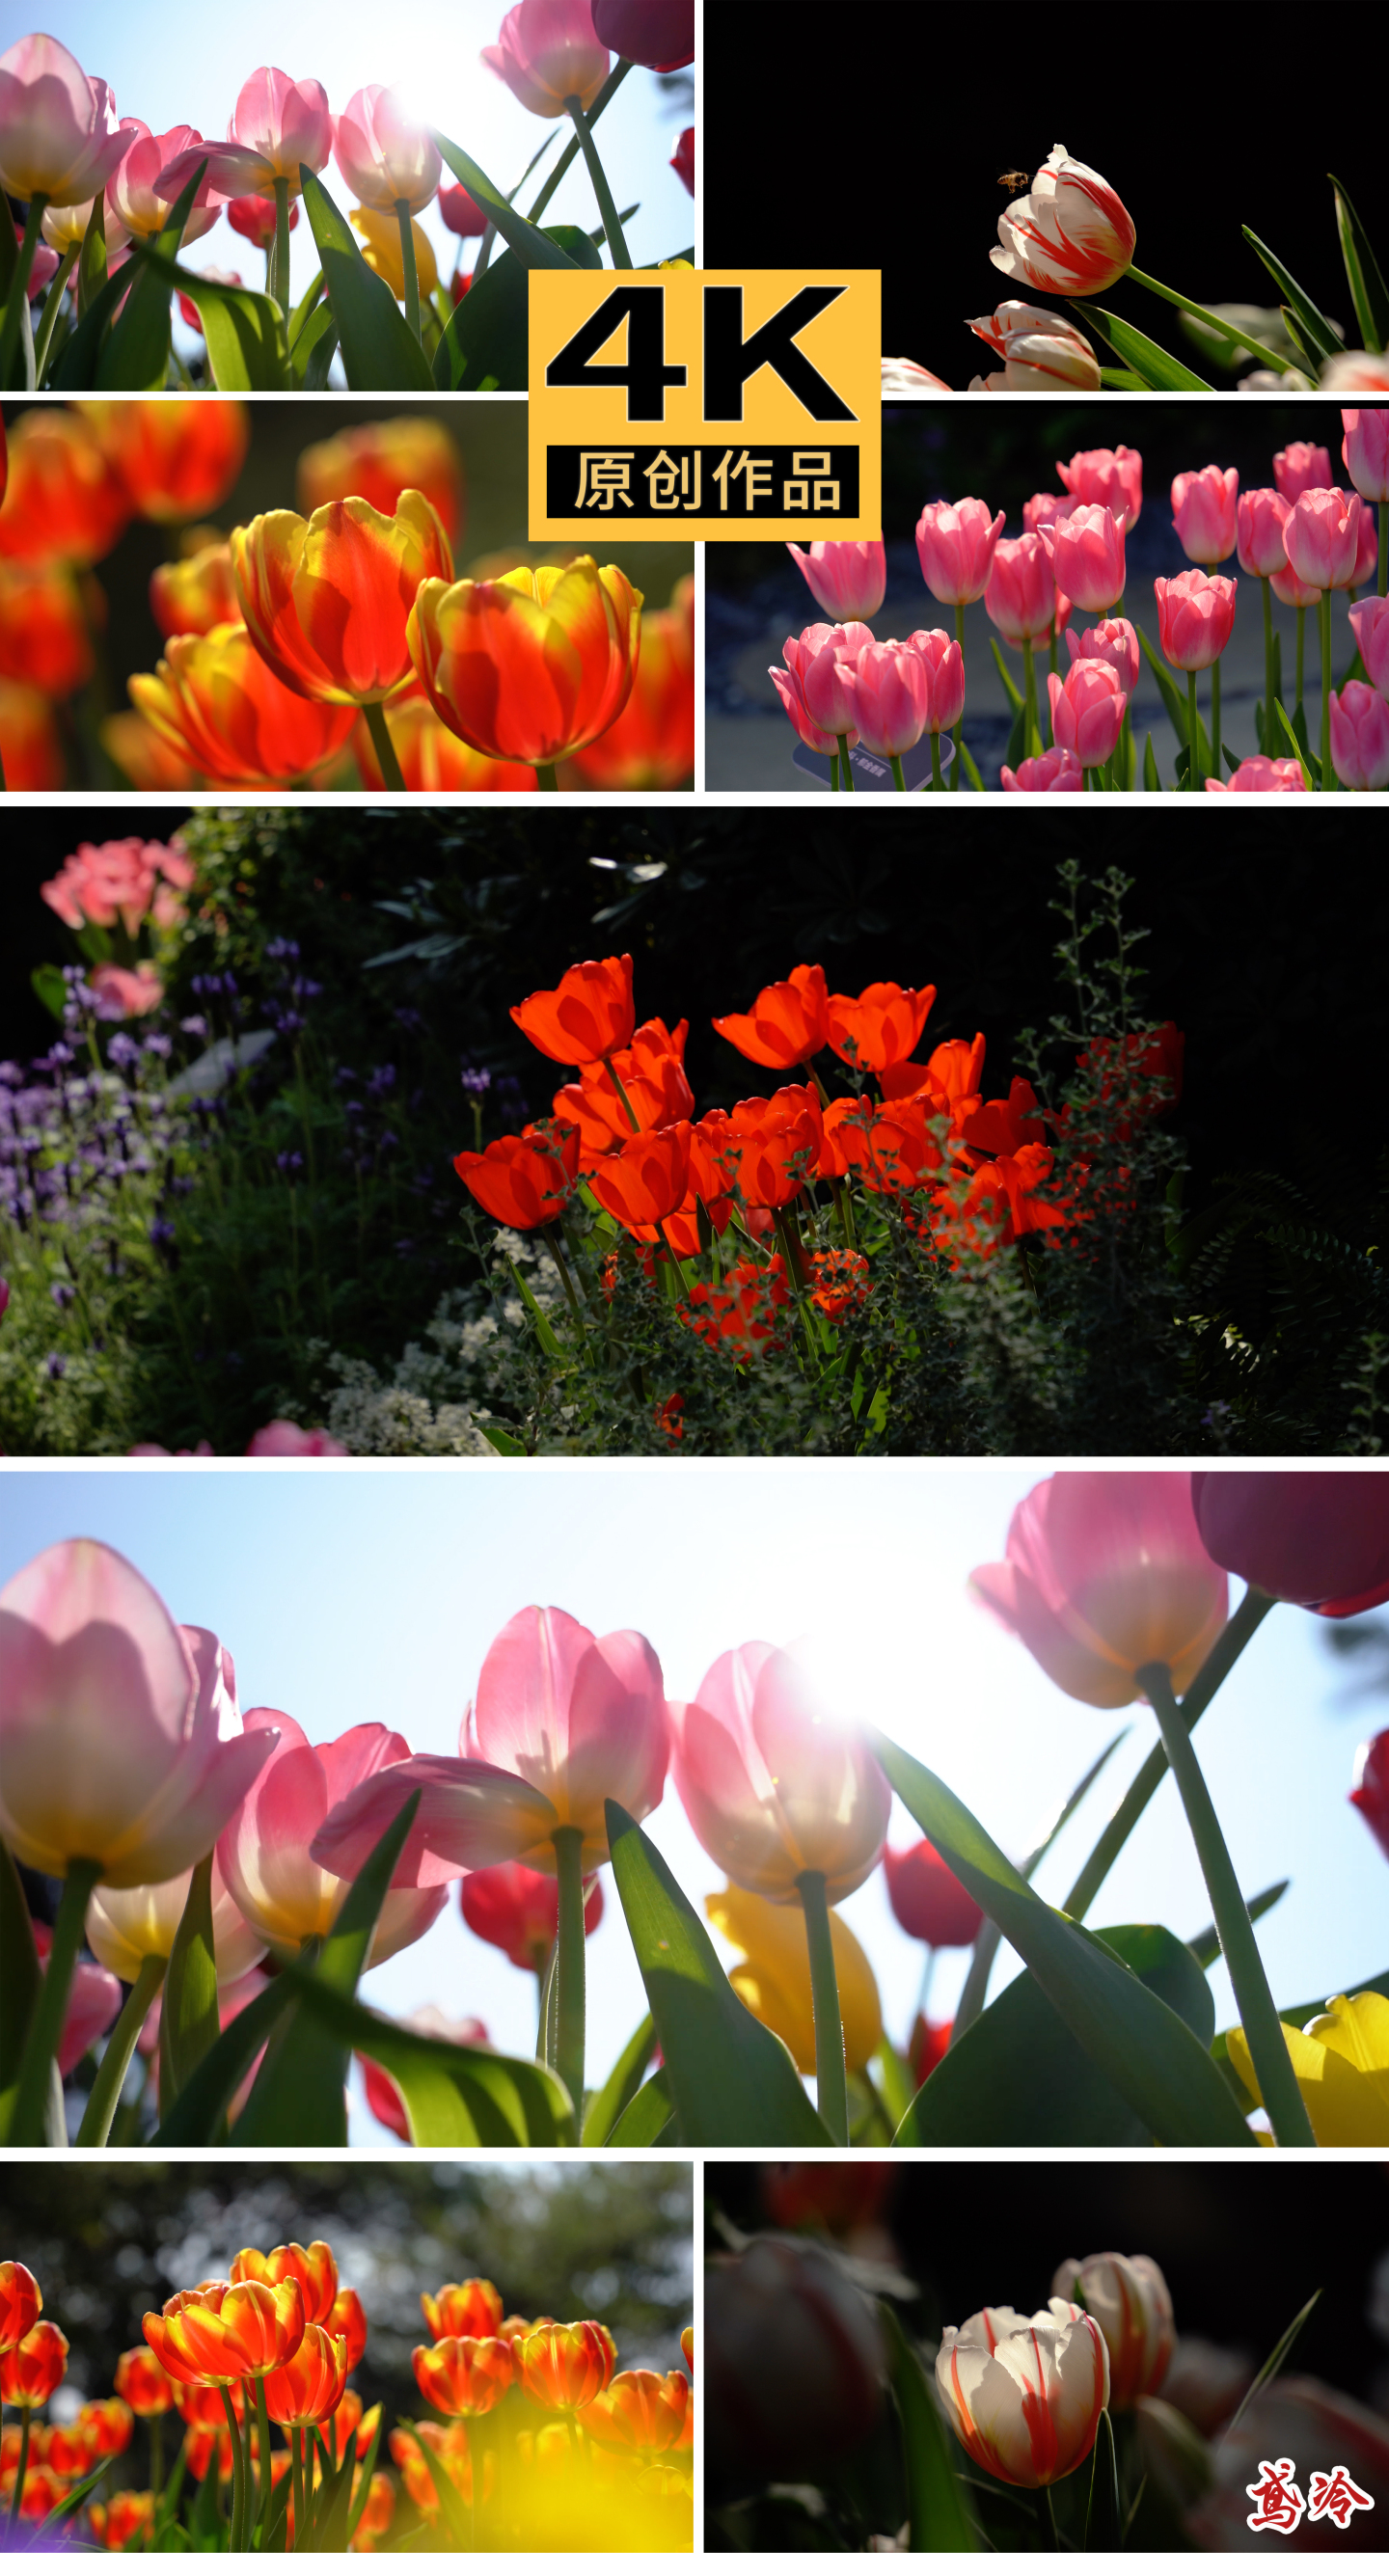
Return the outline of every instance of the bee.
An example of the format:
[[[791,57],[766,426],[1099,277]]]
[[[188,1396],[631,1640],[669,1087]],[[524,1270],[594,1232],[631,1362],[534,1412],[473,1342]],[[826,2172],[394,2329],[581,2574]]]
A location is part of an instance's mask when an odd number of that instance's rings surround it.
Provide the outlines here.
[[[997,184],[1012,194],[1029,187],[1030,175],[1027,170],[1008,170],[998,175]]]

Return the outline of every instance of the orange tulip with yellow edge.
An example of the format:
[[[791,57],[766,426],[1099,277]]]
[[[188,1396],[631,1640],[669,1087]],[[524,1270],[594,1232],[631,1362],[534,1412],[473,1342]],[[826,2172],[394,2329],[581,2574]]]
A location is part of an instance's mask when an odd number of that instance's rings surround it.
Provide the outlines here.
[[[688,575],[677,586],[668,608],[643,614],[639,661],[627,703],[608,730],[573,755],[579,782],[591,788],[630,791],[679,788],[692,777],[695,756],[694,583]]]
[[[541,783],[553,786],[552,767],[610,728],[627,702],[639,660],[642,598],[618,568],[581,555],[565,568],[521,566],[494,581],[423,582],[408,621],[409,651],[440,720],[475,748],[497,759],[527,761],[546,774]]]
[[[349,2372],[356,2367],[365,2349],[367,2337],[367,2321],[359,2294],[352,2288],[339,2289],[327,2322],[328,2331],[335,2336],[342,2336],[347,2346]]]
[[[421,492],[405,491],[390,518],[358,498],[326,504],[306,521],[291,511],[273,511],[232,532],[231,543],[234,579],[243,617],[259,652],[285,686],[318,703],[380,704],[413,677],[406,637],[407,623],[421,585],[446,587],[452,572],[452,553],[437,514]]]
[[[139,789],[183,790],[199,783],[200,774],[182,752],[176,749],[138,712],[129,708],[103,719],[98,728],[101,745],[127,785]]]
[[[259,2282],[210,2281],[166,2301],[163,2311],[147,2313],[142,2321],[146,2340],[172,2379],[217,2384],[261,2376],[285,2364],[297,2350],[305,2332],[303,2293],[297,2280],[291,2277],[273,2289]]]
[[[693,2423],[690,2385],[682,2372],[657,2373],[646,2369],[620,2372],[580,2418],[584,2430],[598,2443],[638,2453],[649,2460],[687,2446],[692,2441]]]
[[[133,2543],[152,2535],[154,2526],[154,2497],[151,2491],[119,2491],[104,2505],[94,2501],[88,2508],[93,2533],[99,2543],[109,2550],[125,2551]]]
[[[350,210],[349,219],[353,229],[362,237],[364,263],[387,284],[397,301],[404,303],[406,291],[397,215],[359,206]],[[412,218],[411,227],[420,297],[432,296],[439,283],[434,253],[429,237]]]
[[[0,2356],[0,2403],[30,2410],[45,2404],[65,2377],[69,2344],[59,2328],[49,2320],[39,2320],[19,2343]]]
[[[250,2247],[239,2250],[230,2268],[231,2282],[258,2281],[273,2289],[289,2278],[297,2280],[302,2291],[306,2324],[323,2325],[330,2319],[338,2293],[338,2270],[331,2248],[319,2239],[306,2248],[296,2243],[278,2246],[265,2255]]]
[[[82,597],[72,575],[59,567],[8,565],[0,560],[0,679],[22,682],[54,698],[66,697],[92,677],[94,658]]]
[[[167,2413],[175,2405],[176,2391],[173,2382],[148,2347],[138,2346],[122,2353],[118,2358],[114,2374],[114,2389],[137,2417],[148,2419]]]
[[[162,524],[198,518],[228,497],[242,469],[249,442],[249,413],[243,403],[200,396],[185,400],[162,397],[148,400],[84,402],[78,407],[138,515]]]
[[[306,2324],[301,2342],[285,2363],[264,2375],[266,2408],[271,2422],[287,2428],[322,2423],[333,2416],[344,2394],[347,2369],[346,2346],[342,2339],[330,2336],[320,2324]]]
[[[354,705],[316,702],[284,686],[256,648],[245,627],[226,624],[203,636],[173,637],[154,674],[132,674],[127,686],[134,705],[164,744],[213,784],[229,786],[287,786],[308,778],[344,748],[355,718]]]
[[[242,622],[232,574],[230,548],[225,540],[219,540],[186,557],[156,567],[150,578],[149,590],[152,613],[163,637],[208,633],[218,625]]]
[[[411,2360],[421,2393],[443,2414],[455,2417],[470,2417],[488,2414],[511,2384],[516,2371],[511,2344],[496,2336],[441,2337],[432,2345],[415,2347]]]
[[[296,479],[298,507],[305,516],[333,501],[359,497],[389,516],[406,489],[421,491],[435,509],[451,543],[456,542],[464,519],[463,461],[448,432],[434,417],[406,415],[381,422],[370,422],[309,446],[299,456]]]
[[[594,2320],[538,2328],[517,2347],[518,2374],[526,2393],[542,2406],[561,2411],[577,2411],[591,2404],[610,2383],[617,2355],[609,2330]]]
[[[393,698],[386,716],[387,729],[406,789],[415,793],[464,792],[534,792],[536,785],[535,771],[530,765],[490,760],[443,725],[426,697],[419,693]],[[365,717],[354,730],[353,749],[366,788],[379,791],[386,784]]]
[[[448,2337],[497,2337],[501,2331],[503,2311],[502,2297],[490,2281],[474,2278],[441,2287],[437,2294],[420,2293],[420,2302],[425,2321],[435,2341]]]
[[[91,2401],[82,2407],[76,2420],[76,2428],[92,2458],[117,2456],[129,2447],[134,2431],[134,2410],[119,2394],[112,2397]]]
[[[812,2073],[817,2067],[809,1960],[804,1921],[798,1909],[781,1905],[731,1884],[705,1899],[705,1910],[716,1930],[743,1955],[729,1972],[730,1983],[751,2012],[784,2041],[801,2072]],[[881,2003],[871,1965],[859,1942],[832,1907],[829,1920],[848,2068],[853,2072],[868,2066],[882,2039]]]

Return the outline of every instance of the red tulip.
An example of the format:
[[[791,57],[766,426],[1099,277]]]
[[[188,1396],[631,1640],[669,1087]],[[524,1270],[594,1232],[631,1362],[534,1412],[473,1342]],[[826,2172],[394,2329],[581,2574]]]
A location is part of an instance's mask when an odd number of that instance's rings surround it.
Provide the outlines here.
[[[856,1000],[840,994],[829,997],[827,1019],[829,1041],[835,1052],[855,1070],[881,1070],[907,1060],[911,1056],[936,997],[936,987],[904,988],[894,983],[878,983],[868,985]]]
[[[662,74],[692,64],[695,54],[695,0],[592,0],[592,23],[597,40],[617,56]]]
[[[0,513],[0,555],[24,562],[87,566],[107,554],[132,516],[132,501],[122,480],[113,470],[94,432],[80,413],[50,406],[29,408],[19,416],[10,439],[8,480]]]
[[[1358,1808],[1385,1854],[1389,1858],[1389,1730],[1385,1730],[1361,1745],[1357,1753],[1350,1802]]]
[[[602,1062],[581,1066],[578,1081],[561,1087],[553,1102],[556,1120],[577,1124],[586,1171],[594,1160],[625,1144],[635,1132],[662,1129],[690,1116],[695,1102],[682,1062],[689,1023],[681,1021],[673,1034],[662,1020],[652,1020],[635,1031],[631,1046],[617,1049]]]
[[[515,2372],[512,2344],[495,2336],[442,2337],[431,2346],[418,2346],[412,2354],[412,2365],[422,2395],[442,2413],[452,2417],[473,2418],[488,2415],[512,2383]]]
[[[890,1904],[899,1923],[910,1936],[935,1948],[972,1947],[983,1920],[982,1912],[929,1841],[924,1839],[900,1853],[885,1846],[882,1857]]]
[[[22,2343],[40,2317],[43,2304],[41,2289],[35,2277],[23,2263],[8,2259],[0,2263],[0,2355],[12,2350]]]
[[[656,1240],[661,1221],[680,1207],[686,1192],[689,1163],[689,1123],[683,1119],[664,1129],[630,1135],[617,1151],[601,1160],[588,1175],[588,1186],[601,1205],[639,1239]]]
[[[277,211],[274,195],[247,194],[234,199],[223,209],[231,228],[265,252],[272,246],[276,237]],[[299,217],[298,190],[292,195],[288,211],[288,228],[291,232],[296,228]]]
[[[683,130],[669,165],[676,173],[692,197],[695,191],[695,129],[690,127]]]
[[[283,510],[260,516],[231,533],[232,567],[241,611],[257,649],[284,686],[314,701],[357,705],[383,701],[413,679],[406,626],[422,583],[451,576],[453,556],[438,516],[422,492],[406,490],[389,518],[359,498],[327,503],[306,520]]]
[[[687,576],[678,583],[667,608],[643,615],[640,656],[627,702],[611,726],[572,755],[573,768],[584,785],[600,789],[673,789],[688,785],[693,775],[695,738],[693,580]]]
[[[510,1011],[511,1018],[542,1053],[563,1064],[592,1064],[632,1042],[635,1024],[630,954],[571,966],[553,991],[538,991]]]
[[[803,965],[793,969],[788,981],[763,988],[747,1013],[713,1019],[712,1027],[750,1061],[782,1071],[806,1062],[828,1043],[827,1017],[828,995],[823,968]]]
[[[1351,1469],[1343,1473],[1283,1471],[1233,1472],[1196,1471],[1191,1477],[1192,1503],[1202,1541],[1215,1562],[1276,1597],[1333,1618],[1352,1617],[1389,1599],[1389,1484],[1374,1470]]]
[[[29,2411],[46,2403],[65,2376],[69,2344],[55,2323],[40,2319],[17,2344],[0,2354],[0,2402]]]
[[[161,524],[197,519],[219,506],[233,490],[245,461],[251,429],[247,407],[236,401],[160,398],[148,400],[88,403],[83,408],[106,458],[140,516]]]
[[[556,1877],[513,1863],[469,1872],[460,1882],[460,1905],[464,1921],[476,1936],[504,1951],[512,1965],[540,1974],[556,1939],[558,1912],[558,1883]],[[584,1906],[584,1933],[592,1934],[603,1915],[602,1881],[595,1878],[587,1891]],[[425,2309],[432,2332],[479,2332],[477,2325],[437,2324]]]
[[[498,1221],[526,1232],[552,1221],[569,1201],[578,1173],[580,1139],[578,1126],[549,1121],[527,1126],[520,1135],[498,1138],[481,1153],[465,1150],[454,1157],[454,1167],[474,1197]]]

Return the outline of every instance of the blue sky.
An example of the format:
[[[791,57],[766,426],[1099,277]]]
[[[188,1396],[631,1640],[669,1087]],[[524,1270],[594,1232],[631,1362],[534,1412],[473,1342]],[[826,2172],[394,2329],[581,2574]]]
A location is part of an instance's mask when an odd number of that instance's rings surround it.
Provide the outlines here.
[[[556,1602],[597,1631],[635,1625],[657,1646],[671,1697],[691,1697],[716,1654],[753,1636],[801,1646],[838,1704],[872,1719],[941,1772],[1007,1849],[1021,1855],[1121,1720],[1066,1699],[964,1593],[971,1566],[1001,1555],[1011,1508],[1041,1472],[1008,1465],[498,1465],[0,1470],[0,1579],[56,1538],[88,1533],[122,1549],[156,1585],[176,1616],[215,1629],[234,1649],[242,1704],[283,1707],[319,1742],[368,1719],[398,1728],[419,1748],[451,1753],[489,1639],[527,1601]],[[1282,1607],[1267,1620],[1199,1730],[1202,1759],[1246,1891],[1290,1875],[1293,1887],[1260,1931],[1276,1997],[1290,2003],[1384,1966],[1387,1864],[1347,1798],[1356,1741],[1389,1718],[1382,1703],[1348,1704],[1317,1619]],[[484,2018],[497,2044],[531,2047],[534,1982],[466,1932],[453,1903],[427,1937],[368,1979],[370,1999],[398,2013],[426,2001]],[[1096,1925],[1158,1918],[1190,1937],[1210,1913],[1170,1781],[1154,1801],[1090,1918]],[[590,2075],[603,2074],[644,2009],[640,1984],[609,1882],[607,1918],[590,1944]],[[874,1960],[892,2033],[906,2038],[922,1955],[894,1923],[878,1873],[843,1909]],[[1136,1707],[1131,1736],[1112,1762],[1113,1793],[1092,1795],[1038,1882],[1053,1902],[1064,1894],[1113,1800],[1154,1739],[1151,1715]],[[722,1883],[670,1790],[647,1827],[696,1901]],[[950,2007],[964,1968],[953,1953],[938,1968],[932,2011]],[[353,2137],[381,2138],[359,2108]],[[916,1839],[899,1808],[892,1840]],[[1218,2017],[1234,2018],[1218,1971]]]
[[[496,42],[506,0],[414,0],[390,10],[355,0],[302,0],[288,10],[280,0],[240,0],[236,8],[171,10],[138,0],[117,9],[107,0],[61,0],[37,23],[67,46],[89,74],[107,79],[121,115],[139,117],[158,134],[181,122],[210,137],[224,135],[242,82],[263,63],[322,83],[336,115],[356,90],[372,82],[404,87],[423,118],[463,147],[503,192],[509,191],[551,128],[518,104],[502,81],[478,60],[482,46]],[[635,201],[641,208],[626,231],[632,258],[640,263],[672,255],[694,241],[693,201],[668,165],[686,117],[672,114],[653,75],[634,68],[599,124],[598,141],[620,212]],[[237,271],[249,286],[264,285],[261,254],[222,221],[191,248],[191,265]],[[593,228],[599,220],[583,164],[576,158],[544,218]],[[302,212],[291,245],[293,293],[302,294],[318,264]],[[458,246],[433,206],[420,219],[434,244],[441,277],[451,276]],[[518,201],[526,210],[571,129],[566,128]],[[335,162],[321,176],[345,213],[351,201]],[[465,244],[465,265],[471,267],[477,244]]]

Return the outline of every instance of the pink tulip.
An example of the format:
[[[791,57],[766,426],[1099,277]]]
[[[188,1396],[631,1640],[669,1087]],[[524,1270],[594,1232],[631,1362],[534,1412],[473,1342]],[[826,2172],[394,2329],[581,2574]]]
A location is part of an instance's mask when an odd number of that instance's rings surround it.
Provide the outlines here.
[[[1067,465],[1058,462],[1057,471],[1074,503],[1108,507],[1117,518],[1122,514],[1126,534],[1136,526],[1142,509],[1142,454],[1121,444],[1118,448],[1078,452]]]
[[[1198,471],[1179,473],[1172,483],[1173,525],[1185,552],[1192,561],[1210,567],[1236,551],[1238,475],[1234,468],[1223,471],[1212,464]]]
[[[769,665],[769,675],[786,714],[801,741],[809,748],[821,754],[836,754],[838,749],[837,737],[815,723],[805,699],[800,673],[793,669],[784,670]],[[849,738],[851,743],[858,738],[854,732]]]
[[[1263,1470],[1256,1472],[1195,1471],[1190,1477],[1192,1506],[1202,1542],[1215,1563],[1277,1598],[1334,1618],[1351,1617],[1389,1600],[1389,1484],[1377,1469],[1353,1468],[1340,1473]]]
[[[916,544],[923,578],[932,595],[943,604],[967,604],[980,598],[986,587],[996,545],[1006,521],[1002,510],[992,520],[984,502],[968,497],[957,504],[939,502],[926,505],[916,526]]]
[[[1084,787],[1084,769],[1072,751],[1052,747],[1039,756],[1023,759],[1016,773],[1005,765],[1000,773],[1004,792],[1082,792]]]
[[[199,1654],[149,1584],[124,1558],[98,1541],[74,1540],[48,1547],[0,1591],[0,1828],[20,1861],[48,1874],[64,1875],[73,1859],[99,1862],[103,1883],[120,1889],[172,1877],[204,1856],[266,1761],[274,1739],[252,1742],[237,1732],[220,1741],[220,1661]]]
[[[87,982],[94,999],[95,1016],[104,1021],[119,1021],[144,1015],[157,1008],[164,996],[164,985],[153,962],[145,958],[133,970],[104,961],[88,971]]]
[[[305,1429],[290,1421],[278,1419],[256,1431],[247,1447],[246,1455],[258,1457],[337,1457],[351,1454],[345,1446],[335,1440],[323,1429]]]
[[[443,165],[439,151],[427,129],[409,114],[399,93],[372,83],[355,93],[344,112],[334,120],[333,151],[340,172],[362,206],[390,212],[403,201],[413,216],[427,206],[436,193]]]
[[[26,292],[28,300],[32,305],[45,291],[61,264],[59,254],[41,240],[34,247]]]
[[[222,199],[213,176],[211,162],[218,148],[185,124],[158,135],[135,119],[133,138],[106,186],[106,203],[131,237],[153,240],[166,225],[173,206],[201,161],[208,160],[208,171],[199,187],[181,237],[184,250],[214,226],[222,210]]]
[[[824,615],[833,620],[867,620],[882,607],[886,585],[885,552],[881,540],[818,541],[805,550],[789,542],[787,550],[796,562]]]
[[[1306,490],[1327,488],[1332,482],[1331,460],[1328,449],[1303,441],[1293,441],[1273,458],[1276,487],[1289,502],[1295,502]]]
[[[521,0],[504,18],[497,44],[483,49],[481,59],[505,81],[521,104],[531,112],[550,119],[564,115],[568,98],[576,97],[584,110],[590,106],[608,76],[611,60],[608,50],[596,37],[588,0]]]
[[[968,326],[1005,361],[1003,374],[972,379],[970,391],[1048,391],[1059,385],[1093,391],[1100,390],[1100,368],[1091,345],[1074,325],[1053,311],[1012,300],[999,306],[993,316],[975,317]]]
[[[1107,506],[1078,503],[1065,518],[1059,518],[1041,531],[1050,552],[1054,582],[1076,605],[1092,613],[1106,613],[1122,598],[1126,582],[1124,525]]]
[[[1038,533],[1028,533],[1015,540],[1003,538],[997,542],[983,601],[988,617],[1010,643],[1017,645],[1051,635],[1057,596],[1046,544]]]
[[[1342,453],[1352,484],[1365,500],[1383,504],[1389,500],[1389,409],[1342,409],[1343,432]]]
[[[1362,662],[1372,685],[1383,695],[1389,698],[1389,599],[1373,598],[1351,605],[1348,614]]]
[[[833,737],[835,745],[842,736],[850,745],[858,739],[854,679],[857,655],[851,654],[839,659],[833,636],[843,630],[832,630],[831,639],[802,666],[798,675],[803,699],[814,725]]]
[[[1237,507],[1237,544],[1239,565],[1244,572],[1255,577],[1268,577],[1286,567],[1286,557],[1283,542],[1283,526],[1292,504],[1271,487],[1257,487],[1240,494]]]
[[[300,164],[318,172],[325,166],[333,149],[334,129],[326,91],[316,79],[296,82],[280,69],[260,67],[243,83],[224,143],[208,145],[212,158],[209,174],[213,189],[233,200],[250,196],[273,199],[275,179],[287,179],[292,200],[300,195]],[[184,152],[160,177],[176,196],[196,165],[196,156]]]
[[[1269,576],[1273,595],[1285,605],[1304,609],[1317,606],[1322,595],[1318,587],[1301,581],[1291,567],[1285,564],[1284,569]]]
[[[1083,660],[1096,660],[1108,664],[1115,672],[1126,695],[1131,696],[1137,684],[1141,655],[1136,629],[1125,619],[1102,619],[1091,629],[1083,631],[1079,636],[1069,627],[1064,635],[1072,666]]]
[[[1226,1625],[1228,1579],[1208,1553],[1192,1504],[1192,1479],[1172,1471],[1062,1471],[1036,1485],[1012,1514],[1004,1562],[974,1569],[970,1588],[999,1621],[1017,1635],[1051,1679],[1066,1693],[1095,1707],[1121,1707],[1142,1696],[1135,1677],[1145,1663],[1166,1663],[1177,1695],[1185,1691]]]
[[[1115,671],[1107,661],[1085,659],[1074,662],[1064,681],[1054,672],[1048,678],[1054,740],[1059,748],[1073,752],[1083,768],[1100,767],[1111,757],[1117,745],[1128,700]]]
[[[950,731],[961,721],[965,698],[965,676],[962,651],[957,640],[942,629],[924,630],[918,629],[907,640],[907,648],[914,652],[926,668],[928,683],[928,700],[925,730],[929,735]]]
[[[1068,518],[1080,502],[1066,494],[1037,493],[1024,503],[1022,513],[1025,533],[1039,533],[1060,519]]]
[[[1204,781],[1205,792],[1222,794],[1251,792],[1306,793],[1306,784],[1300,762],[1295,757],[1273,758],[1263,755],[1250,755],[1245,758],[1226,781],[1208,777]]]
[[[95,200],[91,198],[73,205],[47,206],[42,219],[41,229],[44,242],[61,256],[68,249],[80,250],[91,220]],[[105,234],[108,254],[126,244],[128,237],[124,229],[108,204],[105,210]]]
[[[771,667],[768,671],[787,715],[801,739],[812,749],[822,753],[836,753],[838,737],[816,722],[806,698],[804,685],[806,673],[819,656],[828,652],[832,661],[854,662],[865,644],[872,641],[871,630],[857,621],[839,627],[819,623],[804,630],[799,638],[787,637],[783,648],[786,670]],[[850,745],[858,738],[852,726],[848,729]]]
[[[888,1832],[891,1790],[856,1729],[818,1708],[807,1675],[788,1653],[754,1641],[721,1655],[702,1679],[695,1702],[672,1705],[672,1777],[701,1846],[735,1884],[779,1903],[795,1902],[797,1878],[804,1870],[823,1872],[829,1903],[838,1904],[866,1879],[876,1866]]]
[[[1136,242],[1136,228],[1117,194],[1097,172],[1069,157],[1064,146],[1057,145],[1035,177],[1029,194],[1008,204],[998,224],[1000,246],[990,251],[991,262],[1014,282],[1044,293],[1091,296],[1114,284],[1130,267]]]
[[[268,1945],[293,1952],[304,1940],[328,1936],[348,1893],[350,1879],[315,1864],[309,1849],[329,1812],[360,1784],[409,1761],[411,1748],[404,1737],[375,1722],[354,1727],[329,1744],[312,1746],[293,1718],[269,1709],[252,1709],[245,1716],[246,1740],[253,1745],[268,1732],[275,1750],[217,1844],[217,1859],[226,1885],[243,1917]],[[445,1885],[421,1888],[392,1887],[385,1898],[367,1962],[374,1966],[422,1936],[448,1900]]]
[[[1188,672],[1207,669],[1221,656],[1230,641],[1235,611],[1237,581],[1229,576],[1210,576],[1195,568],[1169,580],[1159,578],[1154,581],[1163,656],[1172,668]]]
[[[39,194],[58,207],[79,204],[103,189],[138,131],[132,120],[118,125],[114,98],[104,80],[90,79],[67,50],[49,35],[27,35],[0,55],[0,186],[14,198],[26,201]]]
[[[1375,580],[1378,558],[1378,550],[1375,512],[1371,506],[1364,506],[1361,511],[1356,559],[1351,581],[1347,586],[1352,592],[1365,587]]]
[[[1352,587],[1359,548],[1360,520],[1364,506],[1357,492],[1348,499],[1338,487],[1306,489],[1297,496],[1284,527],[1284,544],[1289,566],[1302,582],[1320,591]]]
[[[1389,786],[1389,702],[1365,682],[1352,681],[1338,694],[1332,690],[1329,701],[1331,758],[1336,775],[1343,786],[1360,791],[1379,790]]]
[[[888,759],[914,747],[926,730],[931,698],[931,679],[927,664],[916,651],[894,639],[884,644],[871,644],[860,654],[853,675],[853,701],[859,737],[866,749]]]
[[[65,2079],[77,2066],[98,2037],[108,2030],[119,2014],[124,1998],[120,1981],[110,1970],[79,1959],[73,1972],[57,2055],[58,2070]],[[36,1922],[30,1926],[41,1966],[46,1966],[53,1945],[50,1927]]]

